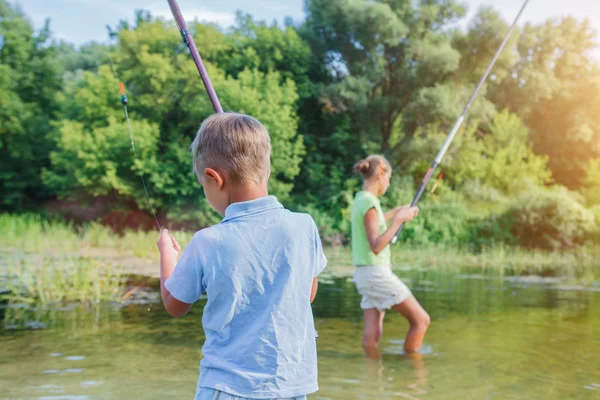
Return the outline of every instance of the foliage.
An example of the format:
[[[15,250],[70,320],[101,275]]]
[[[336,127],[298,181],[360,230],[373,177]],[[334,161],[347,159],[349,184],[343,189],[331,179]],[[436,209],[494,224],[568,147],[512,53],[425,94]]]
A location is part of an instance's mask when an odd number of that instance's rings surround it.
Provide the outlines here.
[[[189,147],[200,121],[213,112],[193,64],[186,55],[173,50],[179,48],[175,27],[160,20],[140,20],[138,26],[116,32],[120,43],[112,51],[118,73],[123,73],[127,90],[132,130],[138,155],[135,166],[123,109],[117,103],[118,80],[106,64],[93,71],[86,71],[79,79],[75,78],[68,83],[64,94],[60,96],[60,118],[52,135],[55,149],[51,154],[51,166],[43,172],[44,184],[64,197],[104,196],[113,193],[122,205],[132,200],[143,210],[149,207],[138,176],[138,168],[145,175],[156,207],[169,210],[174,207],[189,211],[203,197],[201,189],[191,171],[191,157]],[[304,151],[302,137],[297,134],[297,120],[295,104],[298,97],[294,81],[282,78],[279,72],[270,70],[265,73],[247,68],[237,74],[236,78],[225,75],[223,71],[207,62],[207,67],[223,104],[230,109],[253,115],[262,121],[271,134],[273,150],[271,192],[284,200],[293,186],[292,181],[299,172],[299,164]],[[202,199],[199,212],[183,213],[168,212],[173,222],[195,219],[205,226],[216,220]],[[215,56],[230,44],[223,35],[215,35],[225,42],[220,44],[213,39],[206,44],[208,54]],[[196,32],[206,36],[214,34],[216,29],[195,24]],[[184,86],[183,81],[192,83]]]
[[[409,223],[406,224],[398,239],[416,245],[439,244],[443,243],[448,244],[466,244],[470,238],[468,235],[469,231],[470,214],[466,204],[454,195],[450,195],[445,199],[437,197],[424,202],[420,206],[420,210],[419,217]]]
[[[463,30],[457,27],[466,13],[457,0],[437,0],[414,2],[350,0],[336,1],[306,0],[306,19],[301,23],[269,24],[240,13],[235,26],[228,30],[195,21],[189,24],[217,93],[225,109],[251,114],[261,120],[270,131],[273,147],[270,191],[290,208],[311,213],[330,243],[345,243],[350,230],[348,212],[361,183],[351,166],[369,153],[383,153],[394,164],[393,184],[382,202],[386,209],[409,202],[509,26],[493,8],[481,8]],[[207,202],[191,169],[190,144],[202,120],[214,112],[188,51],[171,19],[156,18],[146,11],[137,11],[133,23],[123,21],[109,30],[110,44],[90,43],[78,47],[53,39],[47,24],[36,33],[19,8],[0,0],[0,203],[3,209],[30,211],[82,208],[68,215],[85,216],[99,202],[103,206],[88,214],[115,223],[121,216],[149,209],[137,170],[142,170],[161,223],[193,231],[221,220]],[[589,56],[598,39],[588,22],[566,18],[521,26],[512,35],[437,172],[444,175],[434,193],[430,184],[421,201],[422,215],[406,227],[401,239],[414,244],[487,246],[505,242],[553,249],[579,243],[590,237],[590,211],[561,185],[584,196],[587,208],[600,204],[599,147],[600,65]],[[81,238],[71,244],[64,231],[71,227],[51,222],[36,237],[53,231],[59,248],[108,240],[100,225],[83,224]],[[124,82],[138,159],[133,159],[127,122],[119,101],[118,82]],[[139,255],[154,251],[141,244],[148,234],[137,236],[123,227],[119,230],[133,242]],[[35,246],[34,234],[26,240],[12,240],[27,246]]]
[[[60,92],[63,67],[56,56],[55,48],[50,43],[50,30],[47,22],[39,32],[34,32],[33,28],[22,12],[14,8],[5,0],[0,0],[0,206],[4,208],[17,209],[25,209],[35,207],[41,200],[46,199],[52,194],[52,189],[44,186],[40,174],[41,170],[49,164],[49,153],[52,143],[46,138],[51,129],[51,119],[56,108],[55,95]]]
[[[583,182],[583,186],[582,193],[584,196],[588,205],[600,205],[600,157],[595,159],[590,159],[590,160],[586,169],[587,174]],[[600,223],[600,220],[597,221]]]
[[[596,223],[596,227],[591,233],[591,241],[594,243],[600,243],[600,204],[598,204],[590,208],[591,213],[594,215],[595,223]]]
[[[538,185],[550,183],[551,175],[546,166],[549,157],[534,154],[528,141],[529,130],[518,117],[505,111],[496,115],[490,124],[488,134],[482,138],[482,157],[485,161],[481,169],[483,169],[482,180],[488,186],[509,194],[516,192],[515,182],[519,183],[527,179]]]
[[[128,230],[118,234],[107,227],[96,222],[86,223],[78,226],[47,215],[29,214],[0,214],[0,249],[17,253],[45,253],[60,252],[64,253],[87,252],[96,249],[108,251],[115,251],[120,258],[133,256],[151,259],[155,257],[157,253],[156,245],[157,231],[148,232]],[[176,236],[181,246],[185,248],[193,236],[194,232],[170,229],[171,233]]]
[[[465,12],[455,1],[433,1],[413,6],[411,2],[404,3],[381,1],[372,2],[351,0],[338,2],[311,0],[306,3],[307,15],[306,28],[314,33],[305,36],[311,45],[335,78],[323,91],[323,101],[335,113],[348,113],[355,136],[364,142],[374,141],[381,151],[400,150],[402,141],[392,137],[396,128],[402,131],[400,140],[411,136],[416,126],[421,124],[431,106],[435,107],[439,105],[446,84],[451,84],[450,76],[458,67],[460,56],[451,46],[449,38],[441,31]]]
[[[549,166],[556,182],[565,185],[571,189],[580,189],[589,159],[600,157],[600,134],[598,130],[600,115],[597,111],[600,106],[600,66],[591,56],[592,49],[597,49],[597,34],[586,20],[580,22],[572,18],[564,18],[560,20],[549,20],[536,26],[527,25],[520,36],[517,47],[518,58],[511,68],[511,73],[504,77],[493,97],[496,102],[518,114],[529,127],[535,153],[549,155]]]
[[[293,80],[297,85],[300,98],[308,97],[311,83],[308,75],[311,59],[310,47],[298,34],[297,30],[293,26],[288,26],[282,29],[275,23],[268,25],[264,22],[254,20],[251,15],[238,13],[237,18],[237,25],[230,36],[231,44],[231,50],[219,60],[219,65],[222,65],[228,75],[236,77],[246,69],[255,69],[265,74],[271,71],[279,71],[282,81]]]
[[[517,240],[519,244],[525,247],[536,247],[546,249],[555,249],[572,247],[585,241],[596,228],[594,216],[590,211],[585,209],[581,203],[579,197],[571,193],[563,187],[555,187],[547,189],[542,187],[532,187],[531,189],[520,194],[515,200],[513,205],[503,217],[511,222],[511,233]]]

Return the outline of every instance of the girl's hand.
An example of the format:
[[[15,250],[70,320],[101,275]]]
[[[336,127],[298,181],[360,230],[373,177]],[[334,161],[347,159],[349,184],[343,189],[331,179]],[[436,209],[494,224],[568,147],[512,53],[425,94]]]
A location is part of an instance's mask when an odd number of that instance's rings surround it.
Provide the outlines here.
[[[177,258],[178,253],[181,249],[179,244],[173,236],[169,234],[167,229],[164,229],[161,234],[157,242],[158,249],[162,255],[167,256],[172,256]]]
[[[419,208],[416,206],[412,207],[409,207],[400,209],[396,214],[394,217],[394,222],[401,223],[407,222],[410,221],[416,217],[419,213]]]

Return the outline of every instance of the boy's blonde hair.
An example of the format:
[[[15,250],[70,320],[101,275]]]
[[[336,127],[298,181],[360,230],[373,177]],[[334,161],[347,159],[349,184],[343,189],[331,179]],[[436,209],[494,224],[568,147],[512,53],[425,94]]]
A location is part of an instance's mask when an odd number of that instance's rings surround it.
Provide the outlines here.
[[[251,181],[258,183],[267,179],[270,171],[270,162],[271,146],[269,134],[265,127],[255,118],[241,114],[228,112],[213,115],[203,121],[192,144],[194,170],[198,178],[203,177],[205,168],[220,168],[227,171],[232,180],[238,183]]]
[[[354,167],[355,171],[361,174],[364,180],[366,180],[377,174],[379,168],[383,167],[385,172],[390,172],[392,169],[390,164],[384,156],[380,155],[371,155],[365,159],[361,160],[356,163]]]

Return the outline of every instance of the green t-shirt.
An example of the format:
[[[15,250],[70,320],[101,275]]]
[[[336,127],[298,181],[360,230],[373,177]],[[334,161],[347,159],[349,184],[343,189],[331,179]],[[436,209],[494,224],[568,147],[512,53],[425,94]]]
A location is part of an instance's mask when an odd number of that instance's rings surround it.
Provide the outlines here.
[[[368,210],[374,207],[377,212],[379,223],[379,234],[384,233],[387,229],[387,224],[378,197],[367,191],[361,191],[356,194],[352,208],[351,218],[352,228],[352,242],[353,262],[355,266],[374,265],[391,265],[391,255],[390,246],[388,245],[377,255],[372,252],[366,233],[364,217]]]

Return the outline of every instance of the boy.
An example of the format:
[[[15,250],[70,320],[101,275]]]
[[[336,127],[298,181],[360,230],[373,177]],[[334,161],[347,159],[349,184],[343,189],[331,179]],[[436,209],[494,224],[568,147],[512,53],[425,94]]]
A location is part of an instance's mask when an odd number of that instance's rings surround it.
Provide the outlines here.
[[[206,292],[208,299],[203,312],[202,323],[206,336],[195,400],[252,398],[305,399],[307,394],[318,391],[315,333],[311,305],[317,290],[317,276],[327,265],[316,225],[309,215],[289,212],[272,196],[268,196],[267,183],[270,173],[270,156],[271,148],[269,134],[260,122],[249,116],[232,113],[220,113],[207,118],[202,124],[192,145],[195,172],[211,206],[224,217],[220,224],[197,232],[177,262],[177,256],[180,248],[176,240],[164,230],[157,243],[161,254],[161,295],[168,313],[177,317],[185,315],[202,293]]]

